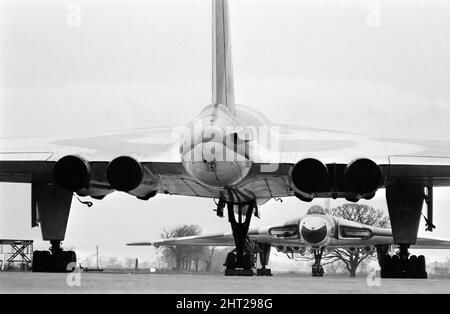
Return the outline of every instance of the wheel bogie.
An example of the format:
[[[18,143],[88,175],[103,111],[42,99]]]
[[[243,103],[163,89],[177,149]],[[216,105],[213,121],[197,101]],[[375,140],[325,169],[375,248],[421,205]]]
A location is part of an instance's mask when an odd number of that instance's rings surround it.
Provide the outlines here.
[[[313,267],[312,265],[312,276],[315,277],[323,277],[324,273],[324,271],[323,267],[319,265],[319,266],[314,265]]]
[[[426,279],[427,277],[425,258],[423,255],[419,256],[412,255],[402,260],[400,256],[396,255],[392,256],[386,255],[384,258],[384,263],[381,269],[381,278],[407,278],[422,279]]]
[[[71,251],[64,251],[60,251],[52,254],[48,251],[35,251],[33,254],[32,268],[32,272],[46,272],[61,273],[72,272],[75,270],[76,262],[77,261],[75,252]]]
[[[233,271],[236,267],[236,254],[233,252],[231,252],[227,254],[226,260],[224,264],[224,265],[226,268],[227,269],[233,269]]]

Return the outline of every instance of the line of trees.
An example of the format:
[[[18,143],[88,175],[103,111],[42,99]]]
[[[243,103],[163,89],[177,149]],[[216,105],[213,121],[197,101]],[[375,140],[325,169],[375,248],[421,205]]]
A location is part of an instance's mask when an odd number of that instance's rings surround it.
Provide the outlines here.
[[[200,246],[190,246],[184,245],[182,246],[165,246],[161,248],[163,259],[167,265],[174,265],[170,268],[180,271],[198,272],[201,270],[210,272],[212,268],[214,253],[215,255],[216,248],[211,246],[210,247]],[[201,234],[202,231],[199,225],[182,225],[177,227],[164,229],[161,233],[161,238],[163,239],[193,236]]]
[[[131,257],[127,257],[120,259],[114,256],[99,256],[99,267],[106,269],[134,269],[136,265],[136,258]],[[90,257],[80,258],[79,260],[82,267],[89,268],[96,268],[97,265],[95,257]],[[139,269],[148,269],[153,265],[147,261],[143,261],[139,260],[138,265]]]

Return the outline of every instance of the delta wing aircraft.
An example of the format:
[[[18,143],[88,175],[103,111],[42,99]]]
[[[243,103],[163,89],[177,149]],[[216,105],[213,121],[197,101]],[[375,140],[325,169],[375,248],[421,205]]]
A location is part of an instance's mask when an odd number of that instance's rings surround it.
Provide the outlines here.
[[[303,217],[288,221],[283,224],[260,228],[249,229],[244,259],[246,273],[240,272],[239,275],[252,275],[255,262],[255,256],[259,254],[260,269],[257,269],[257,275],[271,276],[271,270],[267,267],[272,246],[279,252],[290,254],[295,253],[304,254],[309,248],[314,255],[315,262],[312,266],[312,275],[322,277],[324,272],[321,262],[324,250],[332,250],[338,248],[364,248],[368,250],[376,249],[382,278],[394,278],[400,275],[404,278],[427,278],[425,259],[423,255],[418,256],[412,255],[409,259],[416,261],[400,274],[401,268],[401,262],[399,254],[391,256],[389,252],[394,242],[391,229],[385,228],[379,228],[331,216],[320,206],[315,205],[311,207]],[[216,246],[223,247],[235,245],[232,233],[218,233],[214,234],[172,238],[149,242],[130,243],[129,246],[153,246],[157,248],[164,246]],[[450,240],[437,237],[423,236],[417,238],[414,249],[450,249]],[[236,274],[235,252],[229,252],[225,264],[226,268],[225,275],[232,275]]]
[[[415,244],[424,200],[428,205],[428,228],[432,230],[433,187],[450,186],[450,144],[446,142],[382,139],[354,134],[271,123],[262,115],[247,107],[235,104],[230,39],[228,0],[214,0],[212,14],[213,35],[212,72],[212,102],[184,128],[135,130],[127,133],[71,138],[45,139],[20,139],[2,138],[0,144],[0,181],[32,184],[31,211],[33,227],[40,225],[44,240],[51,241],[50,252],[36,252],[34,260],[35,268],[51,271],[64,271],[69,263],[76,259],[74,252],[64,252],[60,242],[64,240],[73,194],[100,199],[115,191],[122,191],[143,200],[148,200],[160,193],[175,195],[210,198],[217,200],[217,214],[222,217],[227,209],[236,247],[236,269],[244,269],[244,245],[252,215],[258,216],[258,206],[273,198],[294,196],[303,201],[310,201],[315,198],[343,198],[356,202],[361,199],[371,199],[379,189],[384,188],[391,221],[394,242],[399,245],[403,268],[416,261],[409,259],[409,246]]]

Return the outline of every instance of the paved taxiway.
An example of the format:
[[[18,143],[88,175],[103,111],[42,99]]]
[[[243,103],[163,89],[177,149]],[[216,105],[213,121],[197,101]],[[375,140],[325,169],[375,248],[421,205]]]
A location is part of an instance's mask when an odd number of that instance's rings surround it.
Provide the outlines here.
[[[450,293],[450,279],[406,280],[382,279],[379,286],[368,286],[366,277],[350,278],[343,276],[327,276],[323,278],[314,278],[306,274],[281,274],[270,277],[225,277],[221,275],[184,275],[140,274],[121,274],[81,273],[81,286],[68,287],[66,274],[48,274],[9,272],[0,272],[0,293],[44,293],[48,292],[61,293],[166,293],[297,293]]]

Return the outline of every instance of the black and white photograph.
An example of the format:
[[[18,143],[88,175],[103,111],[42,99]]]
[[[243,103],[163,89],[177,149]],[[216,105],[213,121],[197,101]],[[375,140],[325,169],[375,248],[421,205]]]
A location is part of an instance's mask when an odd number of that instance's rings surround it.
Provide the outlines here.
[[[450,294],[450,1],[433,0],[0,0],[0,294],[135,294],[170,295],[167,309],[206,312],[237,310],[271,311],[283,303],[276,296],[306,294]]]

